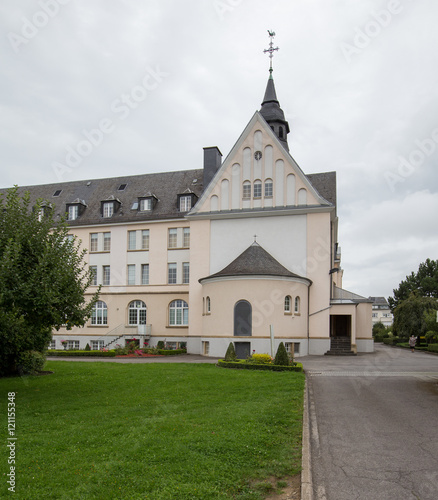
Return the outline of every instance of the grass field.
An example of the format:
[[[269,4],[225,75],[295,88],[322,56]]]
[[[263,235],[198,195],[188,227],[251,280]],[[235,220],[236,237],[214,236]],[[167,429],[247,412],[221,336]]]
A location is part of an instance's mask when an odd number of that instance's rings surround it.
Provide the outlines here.
[[[49,361],[44,369],[55,371],[51,376],[0,379],[1,415],[6,414],[8,392],[16,392],[16,494],[7,492],[8,448],[3,445],[0,457],[2,479],[0,498],[47,499],[232,499],[246,500],[263,498],[263,494],[251,484],[269,476],[282,477],[300,472],[302,415],[304,377],[303,373],[249,371],[222,369],[210,364],[131,364]],[[7,419],[2,417],[2,442],[7,443]]]

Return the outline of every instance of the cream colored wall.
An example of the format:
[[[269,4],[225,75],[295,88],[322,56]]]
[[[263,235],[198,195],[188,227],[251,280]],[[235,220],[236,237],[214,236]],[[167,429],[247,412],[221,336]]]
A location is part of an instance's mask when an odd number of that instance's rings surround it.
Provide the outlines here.
[[[357,331],[356,335],[357,339],[372,339],[372,303],[359,303],[357,310]]]
[[[202,324],[202,335],[210,337],[233,337],[234,329],[234,305],[240,300],[247,300],[252,306],[253,337],[263,337],[268,338],[270,334],[269,326],[273,324],[275,338],[307,338],[307,286],[302,283],[295,283],[288,280],[255,278],[251,279],[237,279],[211,282],[203,285],[203,298],[210,297],[211,303],[211,314],[204,314]],[[294,300],[297,294],[300,298],[300,314],[284,314],[284,297],[289,294],[292,298],[292,313],[294,305]]]
[[[329,338],[330,292],[330,288],[331,278],[329,274],[331,262],[330,214],[331,213],[315,213],[307,215],[307,272],[306,276],[313,282],[310,288],[309,325],[310,337],[319,338]]]

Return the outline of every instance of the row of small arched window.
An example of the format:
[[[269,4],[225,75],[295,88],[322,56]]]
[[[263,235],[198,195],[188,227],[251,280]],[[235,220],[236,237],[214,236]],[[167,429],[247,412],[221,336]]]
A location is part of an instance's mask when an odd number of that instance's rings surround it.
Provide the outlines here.
[[[168,322],[169,326],[184,326],[188,325],[188,304],[183,300],[178,299],[170,302],[168,308]],[[133,300],[128,306],[128,325],[132,326],[139,325],[147,325],[147,308],[145,303],[140,300]],[[106,302],[99,300],[93,307],[91,319],[91,325],[108,325],[108,308]]]
[[[243,182],[243,188],[242,199],[250,199],[252,194],[254,199],[262,198],[263,185],[261,180],[255,180],[252,186],[249,180]],[[273,194],[273,183],[272,179],[266,179],[264,182],[264,198],[272,198]]]

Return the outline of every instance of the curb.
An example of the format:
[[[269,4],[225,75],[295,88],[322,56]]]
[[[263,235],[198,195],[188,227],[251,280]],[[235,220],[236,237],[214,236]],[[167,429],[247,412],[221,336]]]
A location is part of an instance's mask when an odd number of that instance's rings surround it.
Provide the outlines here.
[[[307,378],[306,376],[303,406],[303,423],[302,446],[302,460],[301,483],[301,500],[313,500],[313,489],[311,469],[310,437],[309,424],[309,404],[308,391]]]

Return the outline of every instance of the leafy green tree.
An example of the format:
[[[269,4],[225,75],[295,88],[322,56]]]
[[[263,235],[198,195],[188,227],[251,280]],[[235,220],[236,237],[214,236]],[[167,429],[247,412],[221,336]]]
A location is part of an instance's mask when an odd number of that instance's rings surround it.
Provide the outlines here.
[[[282,341],[279,345],[273,364],[276,365],[289,366],[290,363],[288,354],[287,353],[286,349],[283,342]]]
[[[425,336],[428,328],[428,323],[427,318],[432,310],[436,316],[436,311],[438,308],[438,300],[431,297],[422,297],[412,292],[409,298],[399,303],[399,304],[394,311],[393,334],[399,337],[406,340],[412,335],[416,336]]]
[[[401,301],[407,300],[412,292],[417,292],[419,296],[426,297],[433,297],[438,298],[438,260],[427,259],[424,263],[421,263],[416,274],[413,272],[400,283],[398,288],[393,290],[394,297],[389,297],[388,300],[392,313]]]
[[[24,351],[44,352],[50,342],[53,329],[59,329],[62,325],[75,326],[83,326],[90,316],[94,305],[98,298],[99,290],[87,302],[85,292],[92,282],[93,277],[83,260],[86,250],[79,250],[79,241],[67,237],[68,227],[64,219],[55,223],[53,209],[41,200],[32,208],[28,193],[21,198],[16,187],[7,191],[6,196],[0,194],[0,376],[15,373],[19,370],[18,360],[23,358]]]

